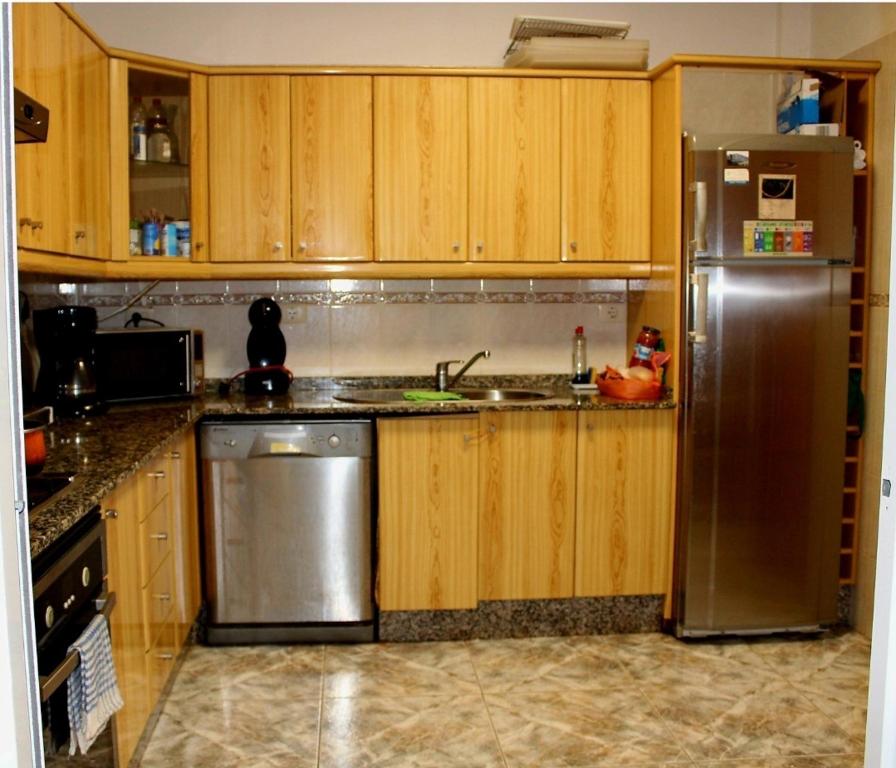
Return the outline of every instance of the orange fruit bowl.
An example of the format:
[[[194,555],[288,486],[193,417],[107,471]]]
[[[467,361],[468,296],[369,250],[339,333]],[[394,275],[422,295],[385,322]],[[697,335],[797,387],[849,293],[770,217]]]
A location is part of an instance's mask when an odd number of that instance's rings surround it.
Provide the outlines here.
[[[597,382],[600,394],[624,400],[656,400],[660,398],[662,393],[662,384],[657,381],[642,381],[631,379],[607,379],[599,376]]]

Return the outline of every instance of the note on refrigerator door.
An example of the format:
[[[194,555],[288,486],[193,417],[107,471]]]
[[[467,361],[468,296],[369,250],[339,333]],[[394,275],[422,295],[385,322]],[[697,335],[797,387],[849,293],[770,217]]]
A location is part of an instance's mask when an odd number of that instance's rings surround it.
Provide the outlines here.
[[[765,220],[794,220],[796,209],[796,174],[758,174],[758,218]]]

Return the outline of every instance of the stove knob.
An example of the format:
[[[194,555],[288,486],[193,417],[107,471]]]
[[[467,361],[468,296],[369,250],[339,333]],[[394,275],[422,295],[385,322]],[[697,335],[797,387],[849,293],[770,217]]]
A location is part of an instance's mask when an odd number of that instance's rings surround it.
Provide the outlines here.
[[[48,605],[45,610],[44,621],[47,629],[51,628],[55,620],[55,613],[52,607]]]
[[[341,443],[341,440],[339,436],[333,433],[328,439],[328,443],[331,448],[335,449],[339,447]]]
[[[86,566],[82,568],[81,577],[82,586],[86,587],[90,584],[91,578],[91,573],[89,567]]]

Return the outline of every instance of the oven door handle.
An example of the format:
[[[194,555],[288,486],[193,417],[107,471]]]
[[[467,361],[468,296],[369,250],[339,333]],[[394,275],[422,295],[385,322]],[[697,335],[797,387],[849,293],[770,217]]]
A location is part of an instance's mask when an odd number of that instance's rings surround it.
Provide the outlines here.
[[[40,697],[42,702],[47,701],[69,677],[80,664],[80,653],[73,649],[53,672],[45,676],[39,676]],[[97,612],[108,618],[116,603],[116,596],[114,592],[109,593],[95,600]]]

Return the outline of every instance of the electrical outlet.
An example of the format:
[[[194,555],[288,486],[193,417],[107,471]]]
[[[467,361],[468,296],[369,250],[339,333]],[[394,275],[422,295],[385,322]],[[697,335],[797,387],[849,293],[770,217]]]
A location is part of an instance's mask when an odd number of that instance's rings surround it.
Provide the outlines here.
[[[620,315],[619,308],[616,304],[600,304],[598,307],[598,316],[601,321],[614,321],[618,319]]]
[[[283,325],[297,325],[305,322],[307,311],[304,305],[299,304],[287,306],[283,320]]]

